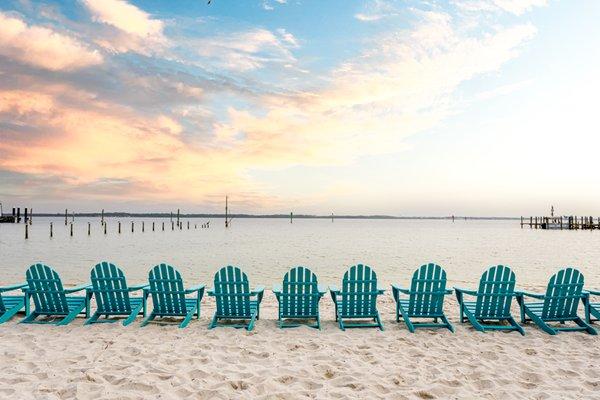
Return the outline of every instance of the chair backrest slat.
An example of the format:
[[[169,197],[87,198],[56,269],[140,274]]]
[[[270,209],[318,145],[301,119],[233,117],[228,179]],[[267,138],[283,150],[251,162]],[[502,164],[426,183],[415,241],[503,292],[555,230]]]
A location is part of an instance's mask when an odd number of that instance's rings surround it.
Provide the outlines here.
[[[217,315],[221,316],[240,317],[248,317],[251,315],[250,304],[250,296],[251,294],[248,279],[245,273],[242,272],[240,268],[232,266],[222,267],[215,275],[214,280],[214,292],[217,308]]]
[[[342,281],[341,298],[341,310],[342,316],[351,317],[358,317],[362,316],[369,317],[374,316],[377,312],[376,307],[376,303],[378,292],[376,274],[368,265],[358,264],[353,266],[345,273]]]
[[[293,268],[284,276],[282,288],[282,293],[280,296],[280,304],[283,315],[291,316],[313,316],[317,315],[319,296],[317,278],[315,274],[307,268],[302,266]]]
[[[438,265],[431,263],[422,266],[415,271],[412,278],[409,300],[409,304],[408,311],[409,315],[420,316],[439,315],[443,313],[443,304],[446,288],[446,272]]]
[[[514,272],[507,266],[498,265],[489,268],[481,277],[477,297],[475,313],[475,317],[483,319],[488,318],[504,318],[510,316],[510,307],[514,294],[514,290],[516,281]]]
[[[547,289],[542,312],[542,318],[547,319],[573,318],[577,316],[577,310],[584,283],[584,277],[578,270],[571,267],[568,267],[559,271],[550,278]]]
[[[151,293],[155,313],[169,315],[186,315],[187,311],[185,297],[183,281],[179,272],[174,267],[164,263],[161,263],[150,270],[149,275],[150,295]]]
[[[28,285],[28,293],[30,293],[34,303],[36,312],[51,314],[67,314],[69,309],[61,280],[58,274],[50,267],[41,263],[38,263],[31,266],[26,273],[26,278]]]
[[[107,262],[101,262],[94,267],[91,272],[91,281],[99,313],[130,313],[131,309],[129,291],[123,271],[114,264]]]

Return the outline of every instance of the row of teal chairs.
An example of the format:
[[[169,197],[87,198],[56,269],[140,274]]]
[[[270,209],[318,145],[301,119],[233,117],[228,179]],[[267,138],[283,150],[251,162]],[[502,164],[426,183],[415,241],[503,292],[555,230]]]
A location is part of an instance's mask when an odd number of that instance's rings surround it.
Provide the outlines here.
[[[26,283],[0,288],[0,323],[5,322],[24,308],[25,316],[21,323],[54,323],[65,326],[80,314],[86,314],[86,324],[118,321],[113,317],[125,317],[122,325],[130,325],[140,313],[144,317],[141,327],[158,318],[183,317],[180,327],[185,328],[194,317],[199,318],[201,301],[205,291],[204,284],[185,289],[180,272],[168,264],[159,264],[150,270],[147,284],[128,286],[123,270],[111,263],[101,262],[92,269],[89,284],[67,289],[63,285],[58,273],[48,266],[40,263],[32,265],[26,272]],[[482,274],[478,290],[454,289],[460,308],[460,323],[470,322],[477,331],[498,330],[517,331],[524,335],[524,330],[511,314],[512,298],[520,305],[521,323],[532,321],[552,336],[560,331],[583,331],[596,336],[596,330],[589,324],[600,319],[600,303],[591,302],[591,296],[600,296],[600,292],[583,289],[584,277],[577,269],[564,268],[551,277],[545,295],[515,290],[515,274],[506,266],[498,265],[490,268]],[[454,292],[446,287],[446,273],[439,265],[428,263],[414,271],[410,289],[392,284],[392,292],[396,305],[396,322],[402,318],[411,333],[417,328],[447,328],[454,333],[454,328],[444,313],[443,306],[445,296]],[[359,264],[349,268],[343,276],[341,290],[330,284],[329,289],[335,308],[335,317],[341,329],[360,327],[376,327],[384,329],[377,307],[377,297],[386,291],[379,287],[376,274],[369,266]],[[260,305],[264,292],[263,286],[251,290],[247,276],[238,267],[228,266],[219,270],[214,277],[214,285],[207,294],[214,297],[217,308],[208,329],[223,325],[252,330],[260,315]],[[286,274],[281,285],[274,285],[273,290],[279,305],[278,320],[280,328],[293,327],[303,324],[320,329],[319,303],[328,288],[318,284],[316,275],[306,267],[294,267]],[[585,320],[577,315],[580,300],[584,304]],[[24,293],[19,296],[1,294],[19,289]],[[96,311],[90,317],[92,297],[96,300]],[[153,310],[148,314],[147,298],[152,297]],[[70,295],[85,290],[85,296]],[[525,302],[526,296],[540,301]],[[131,293],[140,291],[143,296],[135,297]],[[574,322],[575,326],[566,326],[566,322]],[[465,296],[474,297],[471,301],[465,300]],[[43,316],[55,318],[38,320]]]

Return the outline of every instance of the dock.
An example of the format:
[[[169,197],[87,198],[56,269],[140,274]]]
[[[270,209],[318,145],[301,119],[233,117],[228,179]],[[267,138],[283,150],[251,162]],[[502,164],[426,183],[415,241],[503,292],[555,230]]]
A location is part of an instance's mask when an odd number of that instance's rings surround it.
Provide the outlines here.
[[[600,217],[584,216],[551,216],[549,217],[541,216],[539,217],[521,217],[520,224],[521,228],[528,227],[531,229],[558,230],[591,230],[600,229]]]

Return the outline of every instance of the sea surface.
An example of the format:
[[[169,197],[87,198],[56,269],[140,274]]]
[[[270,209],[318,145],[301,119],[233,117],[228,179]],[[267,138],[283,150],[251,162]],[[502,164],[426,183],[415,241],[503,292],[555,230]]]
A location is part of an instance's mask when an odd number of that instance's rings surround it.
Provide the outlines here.
[[[230,228],[225,229],[223,220],[210,220],[210,228],[200,228],[208,219],[189,219],[191,229],[187,230],[188,219],[183,219],[183,229],[172,230],[169,218],[107,218],[107,234],[104,234],[99,218],[75,218],[72,238],[63,219],[36,217],[29,229],[29,239],[24,240],[24,224],[0,224],[0,285],[24,281],[26,269],[34,262],[44,262],[58,271],[67,286],[89,282],[89,271],[98,261],[110,261],[123,268],[130,284],[145,282],[149,268],[161,262],[170,263],[181,271],[187,286],[203,283],[210,285],[217,270],[226,265],[240,266],[247,273],[252,285],[262,284],[268,287],[281,280],[286,271],[293,266],[302,265],[313,269],[322,284],[339,284],[345,269],[356,263],[369,264],[376,272],[383,288],[394,282],[407,284],[416,268],[424,263],[436,262],[446,270],[450,286],[473,286],[487,267],[498,264],[508,265],[516,272],[518,286],[529,288],[543,288],[552,274],[563,266],[579,267],[585,277],[586,286],[600,289],[600,231],[550,231],[521,229],[518,221],[444,220],[357,220],[295,219],[292,224],[286,219],[234,219]],[[49,237],[49,222],[53,222],[54,238]],[[121,234],[117,233],[118,220],[122,223]],[[91,222],[91,235],[87,234],[87,223]],[[136,226],[131,233],[132,220]]]

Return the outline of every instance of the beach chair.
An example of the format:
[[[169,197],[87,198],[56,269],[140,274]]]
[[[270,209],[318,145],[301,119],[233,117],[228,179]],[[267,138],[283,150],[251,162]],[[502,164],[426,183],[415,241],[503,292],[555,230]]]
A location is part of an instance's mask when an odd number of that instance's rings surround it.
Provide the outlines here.
[[[396,284],[392,284],[392,288],[393,296],[396,302],[396,322],[399,322],[402,316],[410,332],[414,332],[416,328],[446,328],[454,333],[454,329],[443,312],[444,295],[448,294],[452,294],[452,290],[446,288],[446,272],[438,265],[430,263],[422,266],[415,271],[413,275],[410,289],[405,289]],[[421,318],[434,319],[433,323],[419,322],[411,321],[411,318]],[[402,299],[401,294],[408,295],[408,299]],[[438,323],[438,319],[441,319],[442,323]]]
[[[337,321],[341,330],[348,328],[379,327],[383,331],[384,327],[377,309],[377,296],[384,293],[383,289],[378,288],[376,273],[367,265],[359,264],[349,268],[342,280],[342,289],[340,290],[334,286],[330,286],[330,293],[335,306],[336,321]],[[348,323],[344,321],[349,319],[369,319],[375,323]]]
[[[179,328],[185,328],[195,315],[198,320],[200,316],[200,304],[204,293],[205,285],[199,285],[185,290],[181,274],[175,268],[165,263],[161,263],[153,268],[149,271],[149,288],[144,289],[144,297],[146,298],[150,295],[152,299],[153,309],[151,313],[142,321],[141,326],[145,326],[157,317],[184,317],[183,321],[179,324]],[[189,294],[196,294],[194,297],[186,298]]]
[[[89,317],[88,300],[88,296],[66,296],[69,294],[84,291],[91,286],[87,284],[68,289],[63,288],[62,282],[57,272],[50,267],[41,263],[38,263],[31,266],[26,273],[27,287],[24,288],[25,294],[25,300],[26,318],[21,321],[21,323],[52,323],[58,325],[66,325],[72,321],[75,317],[81,313],[85,314],[86,318]],[[36,320],[38,316],[59,317],[63,318],[56,321],[44,321]],[[33,299],[34,306],[34,310],[30,312],[30,300]]]
[[[274,285],[273,291],[276,296],[279,306],[278,319],[280,328],[296,327],[301,325],[298,323],[288,323],[284,322],[285,319],[300,320],[316,320],[315,324],[307,326],[320,329],[319,301],[325,293],[326,288],[319,286],[315,274],[307,268],[300,266],[291,269],[285,274],[282,285]]]
[[[585,314],[586,322],[589,324],[600,320],[600,302],[594,302],[591,300],[591,296],[600,296],[600,291],[588,290],[584,294],[583,299],[585,310]]]
[[[568,267],[559,271],[550,278],[547,288],[546,294],[537,294],[521,291],[517,295],[517,300],[520,306],[522,323],[533,321],[543,330],[549,334],[554,335],[561,331],[585,331],[590,334],[597,335],[597,331],[577,315],[579,302],[582,297],[584,278],[582,274],[576,269]],[[540,302],[525,302],[525,296],[544,301]],[[550,326],[548,322],[559,322],[561,326]],[[573,322],[578,326],[562,326],[567,322]]]
[[[212,329],[223,324],[219,324],[219,320],[247,320],[247,323],[225,325],[237,328],[245,328],[250,332],[253,328],[256,320],[258,320],[260,315],[260,305],[264,291],[264,287],[260,286],[250,291],[248,279],[246,275],[238,267],[228,266],[220,269],[214,276],[214,288],[208,291],[209,295],[215,297],[216,305],[216,311],[208,329]]]
[[[92,295],[95,297],[97,308],[93,315],[87,320],[85,324],[90,324],[102,322],[114,322],[118,319],[109,319],[109,317],[120,316],[128,317],[122,322],[125,327],[133,322],[141,310],[144,317],[146,316],[146,296],[138,297],[131,297],[130,292],[142,290],[150,286],[146,284],[128,287],[123,271],[114,264],[107,262],[101,262],[94,267],[91,272],[91,279],[92,287],[88,289],[89,294],[88,299],[91,299]],[[104,315],[106,319],[98,319]]]
[[[467,320],[473,325],[476,330],[483,332],[490,330],[498,330],[517,331],[523,335],[525,334],[524,330],[515,320],[510,311],[512,299],[515,295],[515,275],[508,266],[497,265],[499,266],[493,266],[483,273],[481,277],[479,287],[477,291],[468,290],[454,287],[460,310],[460,320],[462,324]],[[508,322],[510,325],[490,324],[486,324],[486,321],[491,321]],[[464,295],[469,295],[475,297],[476,301],[464,301]]]
[[[23,289],[28,286],[24,283],[19,284],[10,286],[0,287],[0,324],[1,324],[7,321],[11,318],[25,306],[25,299],[24,295],[3,295],[2,293],[8,292],[21,289]]]

